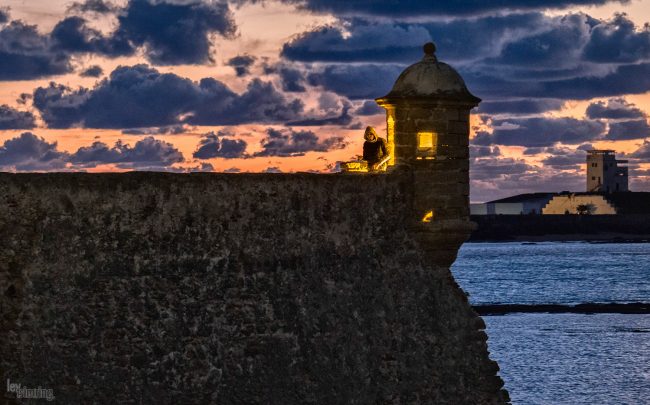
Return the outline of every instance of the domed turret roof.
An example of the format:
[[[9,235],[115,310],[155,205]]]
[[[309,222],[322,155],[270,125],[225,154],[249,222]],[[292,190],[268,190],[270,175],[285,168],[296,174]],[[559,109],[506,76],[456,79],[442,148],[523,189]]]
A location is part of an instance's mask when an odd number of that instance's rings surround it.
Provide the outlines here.
[[[376,100],[379,102],[386,101],[386,102],[402,100],[446,100],[476,104],[482,100],[471,94],[467,88],[464,81],[457,71],[447,64],[439,61],[435,55],[435,45],[431,42],[424,45],[424,56],[422,60],[406,68],[400,75],[393,86],[392,90],[385,96]]]

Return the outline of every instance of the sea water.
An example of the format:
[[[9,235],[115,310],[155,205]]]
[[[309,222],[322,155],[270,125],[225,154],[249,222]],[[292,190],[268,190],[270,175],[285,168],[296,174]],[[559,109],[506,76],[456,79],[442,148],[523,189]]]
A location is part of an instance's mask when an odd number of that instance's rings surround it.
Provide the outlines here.
[[[520,313],[497,316],[485,316],[490,354],[500,365],[500,372],[514,404],[650,404],[650,314],[637,315],[623,314],[532,314]],[[546,242],[533,244],[511,243],[470,243],[463,245],[452,269],[457,281],[468,294],[472,304],[573,304],[589,302],[610,303],[650,302],[650,244],[624,244],[556,243]]]

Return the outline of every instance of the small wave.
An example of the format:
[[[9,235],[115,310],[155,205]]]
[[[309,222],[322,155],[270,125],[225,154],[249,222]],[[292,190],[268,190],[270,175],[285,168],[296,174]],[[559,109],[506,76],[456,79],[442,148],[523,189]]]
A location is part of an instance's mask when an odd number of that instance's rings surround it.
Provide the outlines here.
[[[635,333],[650,333],[650,329],[642,328],[638,328],[620,327],[616,327],[615,325],[614,329],[616,332]]]

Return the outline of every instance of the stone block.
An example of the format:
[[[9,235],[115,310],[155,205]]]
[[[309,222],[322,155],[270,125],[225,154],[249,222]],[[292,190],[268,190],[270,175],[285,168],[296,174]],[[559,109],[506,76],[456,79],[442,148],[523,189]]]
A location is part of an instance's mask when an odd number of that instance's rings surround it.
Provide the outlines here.
[[[446,117],[447,121],[457,121],[461,120],[460,117],[459,110],[451,108],[445,111],[446,113]]]
[[[468,136],[469,134],[469,124],[468,122],[458,121],[449,121],[448,126],[449,124],[449,132],[455,134],[464,135]]]

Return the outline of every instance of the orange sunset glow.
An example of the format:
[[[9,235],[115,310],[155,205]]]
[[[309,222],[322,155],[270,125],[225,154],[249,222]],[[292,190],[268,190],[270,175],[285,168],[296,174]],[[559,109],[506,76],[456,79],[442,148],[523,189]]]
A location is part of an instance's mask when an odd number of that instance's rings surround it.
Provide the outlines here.
[[[44,1],[0,0],[0,171],[125,171],[129,170],[243,172],[337,172],[340,163],[360,155],[365,126],[374,126],[380,135],[386,137],[386,114],[373,100],[388,93],[399,72],[422,57],[422,44],[433,40],[437,45],[437,57],[459,70],[471,92],[484,100],[471,116],[471,200],[479,202],[524,192],[583,190],[586,149],[612,149],[629,162],[631,190],[650,191],[650,0],[582,0],[550,1],[542,6],[515,0],[499,2],[499,6],[469,2],[389,2],[375,1],[329,2],[321,0],[217,1],[183,0],[52,0]]]

